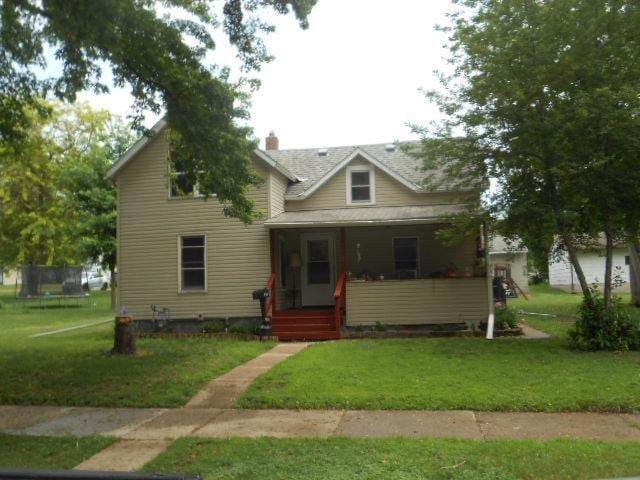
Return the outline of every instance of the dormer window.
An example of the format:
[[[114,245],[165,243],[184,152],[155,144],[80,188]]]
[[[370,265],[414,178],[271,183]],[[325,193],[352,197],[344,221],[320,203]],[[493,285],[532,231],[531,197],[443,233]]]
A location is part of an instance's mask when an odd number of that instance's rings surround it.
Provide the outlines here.
[[[375,203],[375,178],[373,166],[355,166],[347,168],[347,204],[352,205],[362,204],[366,205]]]

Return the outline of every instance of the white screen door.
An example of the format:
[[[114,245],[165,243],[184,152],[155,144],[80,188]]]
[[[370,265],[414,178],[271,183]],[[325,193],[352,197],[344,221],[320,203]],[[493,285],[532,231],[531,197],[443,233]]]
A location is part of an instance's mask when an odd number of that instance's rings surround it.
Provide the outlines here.
[[[335,248],[333,235],[325,233],[316,233],[312,234],[303,234],[301,240],[301,258],[302,262],[301,277],[301,297],[303,306],[320,306],[333,305],[334,301],[333,296],[335,285]]]

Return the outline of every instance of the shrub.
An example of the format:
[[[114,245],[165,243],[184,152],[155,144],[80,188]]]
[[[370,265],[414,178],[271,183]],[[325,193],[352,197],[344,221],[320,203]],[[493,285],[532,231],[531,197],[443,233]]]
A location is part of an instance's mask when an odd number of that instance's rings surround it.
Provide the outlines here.
[[[220,333],[225,331],[225,325],[223,320],[213,320],[206,322],[202,330],[206,333]]]
[[[574,326],[569,332],[569,340],[572,347],[577,349],[590,351],[603,350],[640,350],[640,321],[631,317],[629,313],[624,307],[619,297],[613,295],[611,308],[607,309],[603,298],[594,291],[592,305],[587,304],[584,299],[580,307],[579,317]]]
[[[381,322],[377,321],[374,326],[374,330],[378,332],[383,332],[387,330],[387,329],[386,325],[382,324]]]
[[[233,326],[228,330],[232,333],[244,334],[251,335],[255,335],[257,332],[258,327],[257,325],[249,324],[237,324]]]
[[[519,319],[517,311],[513,308],[508,306],[503,306],[505,307],[495,309],[495,328],[502,330],[508,328],[516,328],[518,323]]]

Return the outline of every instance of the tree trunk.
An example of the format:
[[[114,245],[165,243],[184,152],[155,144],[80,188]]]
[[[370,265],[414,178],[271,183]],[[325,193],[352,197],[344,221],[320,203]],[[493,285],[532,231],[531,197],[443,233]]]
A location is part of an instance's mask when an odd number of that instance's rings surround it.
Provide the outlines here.
[[[612,299],[612,276],[613,254],[614,245],[613,242],[613,237],[609,228],[605,228],[606,246],[605,272],[604,279],[603,297],[606,310],[611,307]]]
[[[112,354],[131,355],[136,355],[136,340],[133,325],[133,318],[130,316],[117,316],[115,322],[114,345],[112,350]]]
[[[590,305],[592,304],[592,297],[590,288],[583,270],[579,262],[576,249],[571,239],[568,235],[563,235],[563,239],[564,245],[568,253],[570,261],[573,266],[581,288],[584,297],[587,303]]]
[[[631,243],[629,246],[630,266],[630,283],[632,304],[640,308],[640,243]]]
[[[111,307],[112,311],[114,311],[116,307],[116,288],[117,284],[116,280],[115,267],[110,267],[110,289]]]

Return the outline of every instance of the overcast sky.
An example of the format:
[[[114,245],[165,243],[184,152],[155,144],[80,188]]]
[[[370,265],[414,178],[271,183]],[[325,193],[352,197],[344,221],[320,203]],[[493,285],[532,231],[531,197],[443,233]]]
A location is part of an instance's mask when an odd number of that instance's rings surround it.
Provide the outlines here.
[[[276,18],[276,32],[267,36],[267,46],[276,59],[257,73],[263,85],[253,98],[251,126],[261,141],[272,129],[280,139],[280,148],[304,148],[386,142],[413,138],[406,122],[426,123],[438,115],[435,108],[427,104],[418,88],[433,88],[437,86],[433,73],[434,69],[445,69],[444,34],[435,31],[434,26],[446,22],[445,14],[453,8],[448,0],[319,0],[310,17],[310,28],[301,30],[293,16]],[[80,98],[119,114],[127,114],[132,101],[127,92],[121,89],[102,96],[82,94]],[[211,58],[218,63],[234,62],[231,50],[218,37],[218,48]],[[152,125],[157,118],[150,115],[147,122]]]

